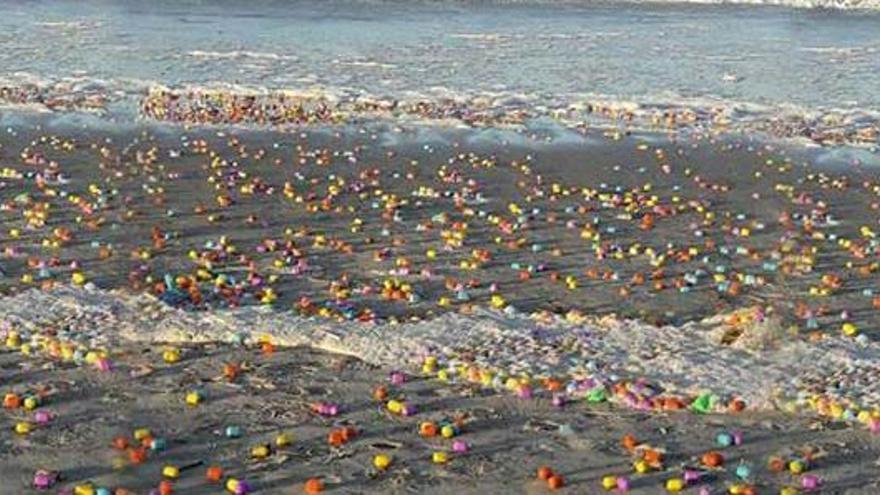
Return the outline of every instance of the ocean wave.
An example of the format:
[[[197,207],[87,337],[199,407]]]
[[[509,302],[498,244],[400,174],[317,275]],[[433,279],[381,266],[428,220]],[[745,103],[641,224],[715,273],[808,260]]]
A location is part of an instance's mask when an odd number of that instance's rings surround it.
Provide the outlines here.
[[[103,23],[99,21],[85,20],[70,20],[66,21],[39,21],[34,23],[35,26],[51,30],[55,30],[67,32],[72,31],[83,31],[95,29],[102,27]]]
[[[353,67],[375,68],[384,69],[393,69],[397,67],[396,65],[392,64],[373,61],[362,61],[356,60],[350,61],[338,60],[334,60],[333,63],[337,65]]]
[[[168,86],[152,81],[136,79],[101,79],[84,75],[53,79],[42,79],[27,73],[16,73],[0,79],[0,104],[8,109],[39,108],[50,111],[82,111],[105,113],[112,107],[123,108],[131,121],[138,117],[153,121],[189,124],[272,126],[297,126],[317,124],[359,124],[374,121],[418,125],[435,125],[477,128],[527,128],[531,123],[548,120],[568,129],[591,127],[611,129],[617,132],[637,131],[734,133],[756,133],[769,137],[828,146],[857,146],[875,150],[880,144],[880,108],[831,108],[762,104],[710,97],[685,97],[673,94],[628,98],[589,93],[567,94],[530,94],[506,91],[459,92],[443,86],[375,95],[355,88],[330,87],[317,84],[276,88],[224,82]],[[727,74],[728,84],[737,84],[741,79],[738,74]],[[346,63],[374,65],[374,61],[352,61]]]
[[[865,109],[831,109],[765,105],[710,98],[655,97],[636,100],[589,94],[542,96],[502,92],[458,93],[445,88],[431,88],[421,92],[412,91],[392,96],[377,96],[353,90],[314,88],[307,92],[266,88],[215,86],[154,87],[141,103],[141,115],[154,120],[198,124],[301,125],[319,123],[360,123],[371,120],[401,121],[409,123],[452,123],[467,127],[524,127],[533,121],[549,118],[566,127],[611,126],[622,130],[655,130],[679,132],[749,132],[760,133],[776,138],[802,140],[825,146],[852,145],[875,147],[880,143],[880,111]],[[738,75],[731,75],[732,82],[739,81]]]
[[[743,398],[756,409],[776,408],[789,401],[806,399],[805,390],[824,390],[827,383],[843,384],[832,399],[854,404],[875,403],[880,396],[880,384],[863,378],[880,372],[880,343],[831,338],[814,343],[788,333],[772,320],[754,321],[739,333],[747,336],[730,343],[731,315],[720,315],[681,326],[656,326],[612,317],[592,318],[570,313],[566,316],[478,310],[471,314],[448,313],[430,320],[393,325],[336,321],[304,317],[263,307],[246,307],[206,312],[189,312],[164,305],[150,295],[57,286],[49,291],[32,290],[0,300],[0,310],[8,328],[27,333],[40,334],[47,328],[63,328],[62,333],[86,346],[101,347],[123,340],[151,343],[187,343],[231,341],[244,336],[253,340],[268,336],[278,345],[307,346],[358,357],[372,364],[393,367],[416,364],[426,356],[437,356],[450,367],[466,364],[513,376],[524,374],[589,379],[606,384],[621,380],[646,381],[663,392],[694,395],[710,392],[719,396]],[[738,321],[748,321],[749,310],[741,310]]]
[[[880,10],[880,0],[605,0],[598,3],[611,5],[616,4],[680,5],[731,6],[778,7],[802,9],[851,10]],[[490,0],[489,3],[499,5],[576,5],[590,3],[595,3],[588,0],[554,0],[550,3],[546,0]]]
[[[663,3],[668,4],[675,3],[705,5],[732,5],[765,6],[784,7],[804,9],[861,10],[880,10],[880,1],[876,0],[632,0],[636,3]]]
[[[297,57],[290,55],[279,54],[271,52],[258,52],[242,50],[224,51],[213,51],[194,50],[186,52],[189,57],[200,59],[215,60],[242,59],[270,60],[273,61],[297,61]]]

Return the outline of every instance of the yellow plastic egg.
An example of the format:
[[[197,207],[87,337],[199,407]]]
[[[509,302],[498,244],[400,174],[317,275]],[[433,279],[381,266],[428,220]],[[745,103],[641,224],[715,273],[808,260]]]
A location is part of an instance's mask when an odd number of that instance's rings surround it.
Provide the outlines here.
[[[378,454],[373,458],[373,463],[376,468],[380,470],[386,470],[390,466],[391,462],[391,457],[385,454]]]

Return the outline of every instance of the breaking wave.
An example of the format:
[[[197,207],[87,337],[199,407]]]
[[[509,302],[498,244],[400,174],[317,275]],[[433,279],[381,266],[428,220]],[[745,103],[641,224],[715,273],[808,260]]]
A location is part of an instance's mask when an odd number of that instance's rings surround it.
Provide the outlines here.
[[[470,364],[508,375],[560,376],[608,384],[622,380],[647,380],[662,393],[693,394],[711,393],[721,397],[740,397],[761,410],[804,401],[803,390],[815,389],[824,392],[827,383],[851,385],[836,388],[844,395],[833,398],[854,404],[875,401],[880,395],[880,383],[854,383],[880,371],[880,343],[835,338],[812,343],[786,333],[774,320],[753,323],[737,332],[740,338],[730,341],[730,315],[720,315],[681,326],[656,326],[612,317],[590,318],[578,314],[558,315],[477,310],[471,314],[448,313],[429,320],[392,325],[307,318],[292,313],[254,306],[206,312],[189,312],[165,305],[150,295],[59,286],[49,291],[32,290],[0,299],[0,309],[7,329],[37,335],[48,329],[61,329],[58,337],[75,339],[77,343],[90,348],[100,348],[121,340],[154,343],[192,343],[258,339],[268,335],[276,345],[309,346],[357,357],[375,365],[394,367],[414,365],[430,354],[448,365]]]

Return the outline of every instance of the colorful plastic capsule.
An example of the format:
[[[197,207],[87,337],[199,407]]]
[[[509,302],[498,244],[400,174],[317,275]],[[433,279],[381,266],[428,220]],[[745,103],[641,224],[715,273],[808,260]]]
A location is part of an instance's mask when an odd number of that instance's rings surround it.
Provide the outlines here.
[[[163,467],[162,474],[165,478],[176,479],[180,476],[180,471],[178,467],[171,465],[167,465]]]
[[[392,461],[391,457],[386,454],[377,454],[373,460],[373,464],[378,470],[383,471],[387,469],[390,465]]]

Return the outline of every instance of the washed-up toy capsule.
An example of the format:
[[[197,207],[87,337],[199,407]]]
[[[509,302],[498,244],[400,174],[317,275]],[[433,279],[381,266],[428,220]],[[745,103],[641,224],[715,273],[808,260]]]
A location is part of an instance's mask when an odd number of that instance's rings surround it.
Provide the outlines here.
[[[96,495],[96,490],[94,486],[90,483],[82,483],[84,484],[79,484],[74,487],[73,492],[74,495]]]
[[[795,459],[788,463],[788,468],[791,473],[796,475],[805,472],[808,468],[808,467],[805,461],[799,459]]]
[[[24,398],[22,404],[25,410],[33,410],[39,406],[39,399],[34,396],[28,396]]]
[[[206,471],[206,479],[211,482],[216,483],[221,481],[223,477],[223,469],[218,466],[210,466]]]
[[[251,456],[256,459],[263,459],[269,456],[271,452],[269,445],[260,445],[254,446],[251,450]]]
[[[383,471],[387,469],[390,465],[392,461],[390,456],[386,454],[377,454],[373,460],[373,464],[378,470]]]
[[[452,446],[453,452],[461,454],[469,452],[469,445],[465,441],[461,440],[455,440]]]
[[[20,421],[15,424],[14,430],[17,434],[22,435],[26,435],[32,432],[34,428],[32,424],[28,422],[24,421]]]
[[[386,403],[386,407],[388,411],[394,414],[401,414],[404,408],[404,403],[400,401],[392,399]]]
[[[632,434],[628,434],[623,437],[621,441],[621,445],[628,451],[632,451],[638,444],[637,440]]]
[[[174,348],[170,348],[165,350],[162,355],[163,359],[166,363],[171,364],[178,362],[180,359],[180,351]]]
[[[174,479],[178,478],[180,475],[180,470],[178,467],[171,465],[166,465],[162,471],[162,475],[167,478]]]
[[[11,349],[18,348],[21,344],[21,337],[16,331],[12,331],[7,334],[5,341],[5,345],[9,348],[13,348]]]
[[[448,439],[453,437],[457,435],[458,431],[456,427],[450,424],[445,424],[447,425],[442,426],[440,430],[441,436]]]
[[[167,448],[167,441],[163,438],[153,438],[149,445],[150,450],[157,452],[161,452]]]
[[[108,358],[104,357],[99,357],[95,362],[95,366],[99,371],[106,372],[112,371],[112,363]]]
[[[13,393],[8,393],[4,395],[3,407],[7,409],[15,409],[21,406],[21,400],[19,396]]]
[[[406,375],[402,372],[398,371],[394,371],[389,374],[389,379],[392,385],[397,386],[402,386],[406,381]]]
[[[751,474],[751,468],[746,464],[739,464],[736,468],[735,472],[736,476],[742,479],[748,479]]]
[[[33,485],[35,488],[43,490],[52,488],[56,484],[58,480],[58,474],[50,471],[44,470],[37,470],[34,475],[33,481]]]
[[[665,488],[668,492],[675,493],[679,492],[684,489],[685,485],[684,479],[676,478],[672,478],[667,480],[665,484]]]
[[[537,471],[537,477],[541,480],[546,481],[555,474],[552,469],[548,466],[540,466]]]
[[[687,469],[683,471],[683,478],[686,483],[690,485],[698,482],[702,477],[702,473],[698,471],[691,469]]]
[[[137,447],[129,450],[128,453],[129,459],[132,464],[141,464],[146,461],[147,457],[147,450],[141,447]]]
[[[607,475],[602,478],[601,483],[605,490],[611,490],[617,488],[617,481],[618,477],[613,475]]]
[[[798,490],[795,488],[790,486],[786,486],[782,488],[781,487],[779,494],[780,495],[798,495]]]
[[[372,396],[374,400],[381,401],[385,401],[388,396],[388,389],[384,386],[378,386],[373,389]]]
[[[437,425],[434,422],[427,421],[420,424],[419,429],[419,434],[424,437],[433,437],[437,435],[438,431]]]
[[[716,443],[721,447],[730,447],[733,443],[733,436],[726,432],[720,432],[716,437]]]
[[[227,480],[225,485],[227,490],[232,493],[236,495],[245,495],[250,492],[250,485],[244,480],[239,480],[235,478],[231,478]]]
[[[565,486],[564,478],[561,475],[555,474],[547,479],[547,484],[550,489],[554,490],[559,489]]]
[[[432,454],[432,462],[436,464],[443,464],[447,463],[449,459],[447,453],[443,451],[437,451]]]
[[[202,393],[198,391],[192,391],[186,394],[185,400],[187,404],[191,406],[195,406],[201,403],[205,399]]]
[[[304,492],[308,495],[316,495],[324,491],[324,484],[320,479],[316,478],[312,478],[307,480],[304,486]]]
[[[782,458],[775,456],[769,458],[767,466],[770,471],[775,473],[779,473],[785,470],[786,466],[785,462]]]
[[[282,448],[289,446],[292,442],[292,435],[285,433],[279,433],[275,439],[275,443],[276,447]]]
[[[49,411],[41,410],[34,413],[34,420],[37,424],[42,425],[46,425],[51,421],[52,417],[51,413]]]
[[[158,492],[159,495],[170,495],[174,493],[172,481],[168,480],[163,480],[159,483]],[[107,495],[110,495],[108,490]]]
[[[557,394],[552,397],[552,405],[556,407],[562,407],[564,406],[566,402],[565,397],[559,394]]]
[[[821,479],[814,475],[808,474],[801,477],[801,484],[802,488],[808,491],[814,490],[818,489],[821,484]]]
[[[239,438],[242,434],[242,430],[240,426],[236,425],[231,425],[226,427],[225,432],[225,436],[228,438]]]
[[[704,454],[701,458],[701,462],[705,465],[709,467],[716,468],[721,466],[725,462],[723,457],[719,452],[711,451]]]
[[[734,431],[732,434],[733,440],[733,444],[737,446],[738,446],[742,445],[743,441],[743,433],[740,431]]]
[[[322,416],[327,416],[331,417],[339,415],[339,406],[335,404],[319,402],[317,403],[313,403],[311,407],[314,412]]]

